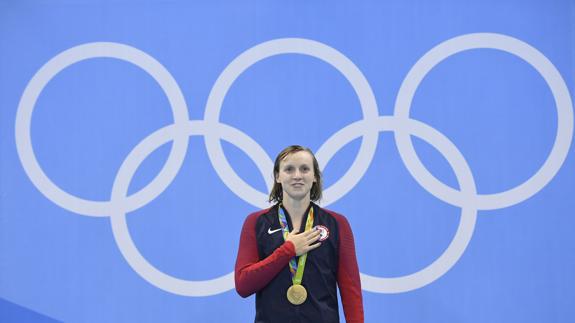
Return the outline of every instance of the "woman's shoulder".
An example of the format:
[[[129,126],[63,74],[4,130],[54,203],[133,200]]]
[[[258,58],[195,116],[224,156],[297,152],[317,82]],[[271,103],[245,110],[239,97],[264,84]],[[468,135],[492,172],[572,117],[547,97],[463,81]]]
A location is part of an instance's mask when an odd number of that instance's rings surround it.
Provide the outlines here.
[[[314,204],[321,213],[324,213],[339,220],[343,220],[347,221],[345,216],[344,215],[340,213],[320,206],[314,203]]]
[[[350,227],[349,222],[346,217],[342,214],[338,212],[332,210],[317,206],[320,212],[321,213],[328,217],[332,218],[338,225],[339,226]]]
[[[253,213],[248,214],[248,215],[245,220],[246,223],[250,222],[253,223],[257,222],[257,220],[263,217],[267,217],[270,216],[276,206],[275,205],[268,208],[252,212]]]

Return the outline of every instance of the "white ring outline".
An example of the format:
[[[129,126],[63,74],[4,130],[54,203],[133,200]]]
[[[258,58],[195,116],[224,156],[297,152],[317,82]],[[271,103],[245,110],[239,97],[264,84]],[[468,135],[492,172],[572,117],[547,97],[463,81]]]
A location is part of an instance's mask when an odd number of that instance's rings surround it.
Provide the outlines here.
[[[489,194],[477,194],[479,210],[490,210],[502,208],[517,204],[531,197],[548,184],[560,169],[569,151],[573,133],[573,114],[571,98],[566,84],[559,72],[551,62],[539,51],[525,42],[509,36],[491,33],[476,33],[455,37],[441,43],[429,51],[417,61],[408,73],[399,90],[396,101],[394,115],[405,119],[409,118],[411,103],[416,91],[424,77],[436,66],[450,56],[466,50],[484,48],[497,49],[515,55],[530,64],[545,80],[552,92],[557,107],[557,134],[550,154],[539,170],[525,182],[511,189],[499,193]],[[408,133],[397,131],[395,135],[396,143],[402,160],[413,177],[424,189],[445,202],[457,206],[463,205],[462,196],[460,192],[448,186],[432,175],[422,163],[417,154]]]
[[[337,69],[349,82],[359,99],[364,119],[375,119],[379,117],[375,96],[366,78],[356,65],[339,51],[322,43],[308,39],[296,38],[284,38],[269,41],[259,44],[245,51],[234,59],[221,73],[215,83],[209,95],[204,116],[204,120],[215,125],[219,123],[220,114],[224,99],[228,91],[237,78],[247,69],[259,61],[274,56],[284,54],[300,54],[309,56],[322,60]],[[256,207],[265,208],[267,204],[267,194],[258,191],[246,183],[235,172],[227,160],[216,132],[208,132],[205,137],[205,143],[209,158],[217,173],[224,183],[239,197]],[[357,157],[348,170],[340,179],[323,191],[322,205],[326,206],[342,197],[356,185],[367,170],[377,148],[378,133],[368,133],[364,135]],[[321,168],[325,167],[328,161],[324,157],[325,149],[320,148],[316,156]],[[273,161],[269,157],[263,165],[257,165],[261,169],[273,169]],[[264,176],[268,189],[271,189],[273,182],[271,176]]]
[[[207,296],[222,293],[234,288],[233,272],[214,279],[197,281],[180,279],[161,272],[146,260],[138,250],[131,238],[124,210],[128,207],[122,207],[121,202],[126,200],[126,194],[133,176],[142,162],[156,149],[178,136],[204,135],[208,132],[216,131],[221,138],[233,144],[244,151],[250,152],[261,158],[267,155],[264,150],[252,139],[244,133],[230,126],[223,124],[213,124],[198,120],[189,122],[178,130],[173,125],[167,126],[153,133],[140,142],[128,155],[119,170],[115,179],[111,199],[118,207],[111,215],[111,222],[114,238],[122,254],[134,271],[151,284],[166,291],[183,296]],[[267,170],[259,169],[263,176]]]
[[[16,113],[15,130],[15,136],[17,152],[24,169],[29,178],[42,194],[59,206],[72,212],[89,216],[108,216],[116,208],[111,201],[97,201],[84,199],[68,193],[53,183],[40,166],[34,153],[31,138],[31,120],[34,107],[39,96],[49,81],[68,66],[87,59],[96,58],[114,58],[131,63],[139,67],[153,77],[163,90],[171,104],[175,127],[184,127],[189,118],[187,107],[184,97],[177,83],[170,73],[155,59],[141,50],[122,44],[106,42],[97,42],[75,46],[56,55],[39,69],[27,85],[23,93]],[[170,153],[162,169],[154,179],[138,192],[128,197],[124,205],[128,211],[137,209],[145,205],[158,196],[171,182],[177,174],[183,162],[188,144],[188,136],[176,136]]]
[[[377,120],[359,121],[349,125],[330,138],[325,145],[330,147],[330,151],[337,151],[353,140],[365,133],[371,133],[375,131],[402,131],[416,136],[430,144],[442,154],[453,169],[461,189],[461,193],[465,198],[465,203],[462,207],[460,223],[454,236],[449,245],[437,259],[424,268],[414,273],[402,276],[389,278],[373,276],[361,273],[362,288],[367,291],[382,293],[401,293],[422,287],[436,280],[448,271],[459,260],[470,241],[474,230],[477,214],[477,209],[475,205],[475,199],[476,191],[474,179],[468,164],[462,154],[452,142],[445,136],[432,127],[414,119],[402,119],[391,116],[380,116]]]

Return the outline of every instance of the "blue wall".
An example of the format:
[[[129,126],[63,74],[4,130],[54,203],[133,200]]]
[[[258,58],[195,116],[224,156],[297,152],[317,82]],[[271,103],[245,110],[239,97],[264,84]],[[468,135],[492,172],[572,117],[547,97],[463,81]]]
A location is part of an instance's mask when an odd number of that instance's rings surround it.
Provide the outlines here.
[[[247,213],[267,206],[266,197],[271,180],[271,162],[279,150],[295,142],[315,150],[325,175],[325,198],[321,205],[347,215],[355,234],[367,322],[567,322],[575,316],[575,269],[574,200],[575,167],[572,144],[575,61],[575,3],[569,0],[537,1],[158,1],[31,1],[1,0],[0,5],[0,299],[0,321],[46,319],[74,322],[250,322],[254,315],[254,298],[242,299],[233,291],[233,270],[241,226]]]

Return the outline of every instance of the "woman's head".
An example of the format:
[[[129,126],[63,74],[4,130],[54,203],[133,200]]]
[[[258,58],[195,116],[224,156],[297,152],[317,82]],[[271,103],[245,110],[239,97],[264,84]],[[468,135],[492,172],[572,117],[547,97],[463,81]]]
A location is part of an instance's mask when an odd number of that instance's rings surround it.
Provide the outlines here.
[[[297,145],[292,145],[282,150],[278,155],[275,160],[273,172],[274,180],[274,184],[270,193],[269,198],[269,202],[282,202],[286,194],[290,198],[297,199],[304,198],[309,194],[310,201],[320,201],[322,194],[322,178],[318,163],[312,151],[308,148]]]

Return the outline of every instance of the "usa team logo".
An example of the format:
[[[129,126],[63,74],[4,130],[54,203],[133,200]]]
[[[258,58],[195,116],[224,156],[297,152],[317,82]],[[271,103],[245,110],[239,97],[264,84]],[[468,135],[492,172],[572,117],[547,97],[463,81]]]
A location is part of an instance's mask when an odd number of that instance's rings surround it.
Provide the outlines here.
[[[318,225],[313,229],[321,231],[320,232],[320,236],[319,241],[323,241],[327,239],[329,236],[329,232],[328,228],[322,225]]]

